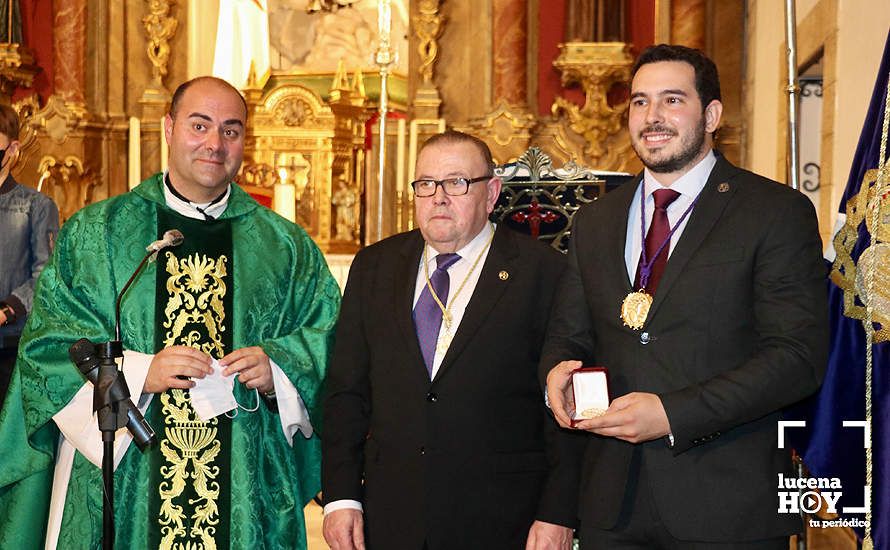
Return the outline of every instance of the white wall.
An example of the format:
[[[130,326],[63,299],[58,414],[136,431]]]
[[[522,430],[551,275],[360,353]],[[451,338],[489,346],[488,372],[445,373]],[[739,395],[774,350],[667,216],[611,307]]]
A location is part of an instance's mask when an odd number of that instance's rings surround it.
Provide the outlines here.
[[[831,212],[831,220],[821,220],[821,227],[831,227],[843,190],[871,95],[890,23],[890,10],[885,0],[797,0],[797,21],[803,21],[820,2],[836,1],[837,7],[836,21],[824,21],[819,24],[837,26],[837,62],[835,67],[836,81],[833,123],[823,127],[823,135],[834,134],[834,148],[831,160],[831,172],[822,176],[833,184],[830,189],[830,207],[826,211]],[[785,181],[783,150],[785,143],[778,121],[785,111],[784,71],[785,55],[782,45],[785,39],[784,24],[784,2],[777,0],[748,0],[749,32],[747,78],[749,101],[746,115],[749,169],[779,181]]]
[[[834,126],[834,170],[833,209],[837,210],[849,172],[875,82],[890,24],[890,5],[884,0],[840,0],[838,7],[838,54]]]

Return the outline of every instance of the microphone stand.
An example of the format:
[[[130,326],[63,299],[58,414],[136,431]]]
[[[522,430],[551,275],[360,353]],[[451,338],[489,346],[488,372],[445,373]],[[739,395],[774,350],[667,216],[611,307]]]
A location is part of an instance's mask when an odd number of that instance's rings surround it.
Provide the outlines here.
[[[130,395],[123,372],[117,368],[116,359],[123,357],[123,348],[120,336],[120,306],[123,297],[150,257],[159,253],[159,249],[148,251],[117,297],[115,308],[115,339],[96,346],[99,352],[100,362],[98,369],[97,381],[94,386],[93,409],[97,413],[99,428],[102,434],[103,449],[102,470],[104,496],[103,501],[103,550],[113,550],[115,534],[114,503],[114,446],[116,431],[128,424],[127,409],[118,407],[120,403],[130,399]]]
[[[130,398],[123,372],[118,370],[115,359],[123,356],[121,341],[114,340],[99,345],[100,364],[98,368],[98,379],[94,387],[93,408],[97,413],[99,428],[102,434],[103,450],[102,470],[104,498],[103,503],[103,550],[110,550],[114,549],[114,444],[116,431],[127,424],[126,414],[122,415],[119,403]]]

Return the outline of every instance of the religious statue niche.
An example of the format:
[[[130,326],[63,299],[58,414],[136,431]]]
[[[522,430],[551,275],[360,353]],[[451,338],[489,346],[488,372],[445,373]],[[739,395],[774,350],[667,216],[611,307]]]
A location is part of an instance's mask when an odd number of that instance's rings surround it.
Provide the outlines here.
[[[293,217],[325,252],[355,253],[358,249],[361,230],[359,215],[362,198],[364,163],[364,123],[367,118],[361,73],[357,71],[351,83],[341,67],[334,79],[327,102],[313,88],[299,83],[301,75],[273,72],[262,84],[254,81],[245,93],[250,112],[245,144],[245,161],[238,179],[240,184],[262,203],[271,202],[276,211]],[[291,201],[295,204],[278,204],[283,200]]]
[[[357,232],[357,220],[356,207],[358,204],[358,195],[356,191],[350,187],[345,178],[342,177],[338,179],[337,188],[332,197],[332,203],[336,210],[335,229],[335,239],[342,241],[349,242],[353,241],[358,237]]]

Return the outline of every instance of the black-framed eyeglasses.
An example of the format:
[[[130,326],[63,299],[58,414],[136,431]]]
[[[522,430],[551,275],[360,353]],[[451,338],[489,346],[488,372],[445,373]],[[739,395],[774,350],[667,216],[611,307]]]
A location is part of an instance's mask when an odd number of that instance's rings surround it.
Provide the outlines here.
[[[467,194],[471,183],[490,180],[493,176],[488,175],[474,178],[464,178],[462,177],[439,180],[423,179],[410,182],[416,197],[427,197],[435,195],[437,186],[441,186],[446,195],[457,196]]]

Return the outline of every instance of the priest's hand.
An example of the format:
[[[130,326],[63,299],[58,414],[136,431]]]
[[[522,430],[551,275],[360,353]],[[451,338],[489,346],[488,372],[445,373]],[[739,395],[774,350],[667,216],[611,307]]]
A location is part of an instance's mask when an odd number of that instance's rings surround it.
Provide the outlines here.
[[[326,542],[332,550],[365,550],[363,519],[363,513],[355,509],[347,508],[337,510],[325,515],[323,522],[323,534]]]
[[[236,350],[223,357],[219,362],[224,369],[222,374],[227,376],[233,373],[238,373],[238,380],[248,388],[258,390],[263,393],[268,393],[274,390],[271,364],[268,356],[259,345]]]
[[[582,366],[582,361],[562,361],[552,368],[547,377],[546,388],[549,405],[559,425],[567,429],[572,427],[571,419],[574,414],[574,399],[572,381],[572,371]]]
[[[573,530],[568,527],[536,520],[532,525],[529,534],[526,545],[526,550],[571,550],[573,542]]]
[[[143,393],[161,393],[171,388],[180,389],[188,389],[194,387],[195,383],[191,378],[203,378],[212,372],[210,356],[191,347],[178,345],[165,348],[156,354],[150,364],[143,388]]]
[[[650,393],[634,392],[614,399],[605,413],[601,416],[576,423],[575,428],[588,431],[604,436],[614,437],[632,443],[639,443],[664,437],[670,433],[670,424],[659,395]]]

